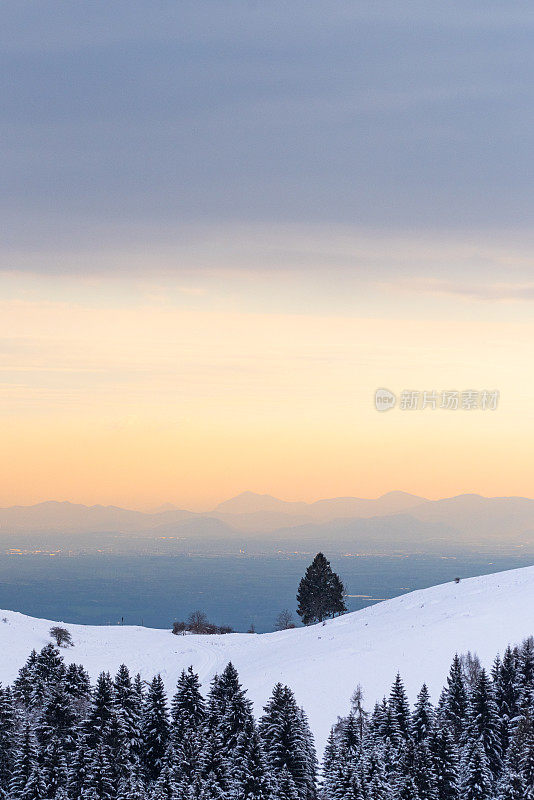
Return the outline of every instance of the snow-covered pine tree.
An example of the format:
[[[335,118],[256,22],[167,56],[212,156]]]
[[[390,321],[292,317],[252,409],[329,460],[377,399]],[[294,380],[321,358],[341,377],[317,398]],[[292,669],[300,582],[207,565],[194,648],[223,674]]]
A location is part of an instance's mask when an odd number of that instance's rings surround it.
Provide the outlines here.
[[[113,781],[113,770],[111,760],[111,754],[109,748],[103,741],[99,741],[93,751],[91,760],[87,776],[87,787],[98,800],[115,800],[116,796],[116,788]]]
[[[145,703],[142,727],[142,746],[141,761],[144,771],[146,780],[151,784],[157,780],[162,766],[169,741],[170,726],[165,688],[159,673],[153,679],[150,684]]]
[[[518,680],[515,654],[509,645],[505,650],[502,660],[494,666],[493,675],[495,691],[495,697],[499,713],[501,736],[501,748],[503,756],[506,754],[514,728],[515,721],[519,715],[518,696]]]
[[[79,800],[83,795],[85,791],[89,789],[89,782],[92,761],[93,757],[93,753],[88,747],[85,737],[80,737],[78,741],[77,748],[73,758],[70,764],[68,764],[68,797],[72,800]]]
[[[411,717],[409,704],[403,682],[399,673],[397,674],[391,690],[389,701],[389,705],[398,730],[402,739],[406,742],[410,737]]]
[[[122,739],[121,746],[123,756],[128,763],[139,759],[141,750],[142,703],[139,698],[138,692],[132,682],[128,668],[122,663],[113,681],[114,691],[114,707],[119,723],[119,727],[116,733],[117,741]]]
[[[194,792],[196,797],[202,797],[206,800],[216,800],[216,798],[226,798],[229,790],[228,760],[223,753],[223,745],[219,727],[214,727],[205,739],[200,761],[200,767],[195,777]]]
[[[439,800],[459,800],[459,762],[456,744],[447,724],[437,725],[430,736],[430,747],[433,759],[437,791]]]
[[[412,768],[413,772],[414,781],[417,787],[420,800],[439,800],[437,785],[437,779],[433,761],[429,746],[425,739],[420,742],[414,744],[414,759]]]
[[[37,764],[37,748],[35,738],[30,724],[26,722],[18,738],[18,745],[16,749],[10,785],[10,796],[17,799],[22,797],[25,788]]]
[[[231,662],[229,663],[219,678],[218,687],[219,702],[218,713],[218,726],[221,736],[224,755],[230,757],[241,733],[252,720],[252,703],[246,696],[246,691],[241,685],[237,671]]]
[[[91,687],[89,675],[83,667],[75,663],[71,663],[66,670],[64,682],[66,692],[77,702],[77,706],[84,707],[84,704],[89,702],[91,695]]]
[[[51,688],[65,678],[66,670],[63,660],[57,648],[51,643],[45,645],[37,656],[32,671],[32,685],[29,706],[36,708],[41,708],[48,698],[49,693]]]
[[[101,742],[105,741],[114,712],[114,697],[112,680],[108,672],[102,672],[98,677],[96,685],[93,694],[90,708],[87,716],[83,723],[83,735],[89,748],[94,750]]]
[[[206,705],[201,693],[199,677],[190,665],[187,671],[183,670],[178,680],[176,691],[172,701],[171,712],[173,731],[173,738],[179,738],[184,728],[195,729],[204,724],[206,716]]]
[[[39,758],[39,771],[46,790],[44,796],[47,798],[55,798],[60,790],[66,790],[68,782],[68,777],[67,760],[62,737],[56,734],[52,734],[45,745],[41,745],[41,752]]]
[[[530,722],[524,730],[518,730],[512,741],[511,748],[516,743],[520,750],[520,767],[525,789],[525,800],[532,800],[534,797],[534,730]]]
[[[469,745],[462,771],[461,800],[492,800],[493,793],[492,776],[487,757],[483,745],[481,741],[476,741]]]
[[[407,776],[402,779],[399,785],[397,796],[398,800],[421,800],[413,777]]]
[[[310,728],[307,716],[303,708],[299,708],[298,715],[300,720],[304,742],[304,746],[306,762],[306,773],[307,795],[308,799],[312,800],[316,797],[317,785],[317,776],[318,762],[313,735]]]
[[[193,671],[192,666],[186,671],[182,671],[171,706],[171,737],[175,759],[175,772],[180,780],[192,785],[200,767],[200,759],[204,743],[206,715],[206,705],[200,690],[200,683],[198,677]],[[221,718],[219,713],[216,726],[220,726]],[[220,713],[222,707],[217,705]]]
[[[33,649],[24,665],[19,670],[18,675],[13,684],[13,693],[14,699],[20,706],[29,707],[30,703],[33,686],[33,672],[37,658],[37,651]]]
[[[517,660],[517,691],[518,695],[517,700],[518,713],[515,722],[516,724],[521,716],[526,719],[531,719],[534,712],[534,639],[530,637],[523,642],[519,652],[519,656]]]
[[[413,714],[412,713],[411,729],[412,735],[416,742],[421,742],[428,739],[432,732],[434,724],[434,710],[430,699],[430,695],[426,684],[423,685],[418,695]]]
[[[485,670],[481,669],[469,698],[468,717],[465,733],[464,743],[468,750],[472,748],[473,743],[480,742],[487,758],[490,771],[494,779],[499,775],[502,766],[501,749],[500,722],[492,683]]]
[[[15,755],[16,741],[17,720],[12,693],[10,687],[2,687],[0,684],[0,793],[7,794],[12,773]]]
[[[333,727],[328,737],[324,752],[322,761],[320,794],[328,800],[332,799],[334,795],[334,783],[338,771],[343,762],[338,750],[338,740]]]
[[[252,718],[246,722],[237,739],[236,746],[229,763],[230,787],[230,796],[236,800],[269,800],[271,793],[271,783],[261,742],[255,723]]]
[[[293,778],[289,770],[284,766],[274,779],[272,799],[275,800],[299,800],[299,793]]]
[[[150,795],[150,800],[177,800],[178,788],[174,779],[173,760],[172,753],[168,750],[165,756],[160,773]]]
[[[58,681],[49,687],[35,730],[40,747],[46,747],[52,738],[61,742],[61,747],[64,753],[71,753],[75,750],[76,744],[78,721],[72,697],[66,692],[64,681]]]
[[[337,730],[337,740],[339,749],[342,756],[352,759],[357,759],[360,754],[362,742],[361,733],[362,729],[359,721],[352,710],[347,716],[341,720]]]
[[[384,745],[389,742],[394,748],[398,748],[404,740],[399,728],[395,706],[384,698],[380,707],[379,720],[380,726],[377,732],[379,734],[380,742]]]
[[[362,771],[362,789],[365,800],[394,800],[394,790],[389,781],[386,775],[384,767],[384,757],[383,748],[379,746],[373,747],[367,755],[366,761]]]
[[[467,693],[461,660],[458,654],[455,654],[447,680],[447,685],[441,694],[438,712],[440,717],[444,717],[450,727],[451,732],[456,742],[460,742],[467,717],[467,710],[468,704],[467,697]]]
[[[20,795],[20,800],[44,800],[52,795],[47,795],[47,788],[43,778],[41,769],[37,764],[33,769],[31,774],[25,786]]]
[[[328,794],[322,794],[329,800],[363,800],[363,796],[360,778],[360,773],[355,764],[349,761],[346,762],[342,760],[337,765]]]
[[[512,739],[507,752],[506,760],[501,778],[499,782],[496,794],[496,800],[526,800],[528,794],[523,777],[522,770],[522,757],[521,748],[518,740]]]
[[[119,786],[124,777],[130,772],[133,758],[131,752],[129,739],[124,720],[118,709],[115,706],[105,738],[106,745],[109,751],[111,772],[111,777],[113,784],[115,794],[118,792]]]
[[[302,715],[291,690],[279,683],[274,688],[270,699],[264,708],[264,714],[261,718],[259,728],[269,768],[276,781],[282,769],[286,767],[291,774],[302,800],[309,800],[310,793],[315,786],[315,774],[310,774],[311,770],[307,738],[308,734],[303,725]]]

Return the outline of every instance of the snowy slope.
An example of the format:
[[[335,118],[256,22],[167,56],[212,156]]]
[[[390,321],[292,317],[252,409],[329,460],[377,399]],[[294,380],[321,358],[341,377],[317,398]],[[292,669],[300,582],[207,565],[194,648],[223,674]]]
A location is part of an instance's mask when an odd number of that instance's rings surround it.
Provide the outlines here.
[[[337,715],[346,713],[352,692],[358,683],[362,683],[368,707],[388,691],[396,672],[400,671],[412,700],[424,680],[428,683],[434,699],[438,696],[454,653],[474,649],[488,666],[497,651],[534,633],[534,566],[446,584],[414,592],[312,627],[267,634],[233,634],[222,636],[174,636],[169,631],[136,627],[107,627],[68,625],[76,646],[63,652],[66,659],[82,663],[94,677],[103,669],[115,672],[122,662],[147,679],[159,670],[170,693],[180,671],[191,664],[200,675],[205,689],[214,673],[223,669],[229,660],[234,662],[259,714],[275,683],[280,680],[292,687],[299,703],[306,709],[320,750]],[[50,621],[36,619],[11,611],[0,612],[8,621],[0,624],[0,681],[11,682],[32,648],[39,649],[49,641]]]

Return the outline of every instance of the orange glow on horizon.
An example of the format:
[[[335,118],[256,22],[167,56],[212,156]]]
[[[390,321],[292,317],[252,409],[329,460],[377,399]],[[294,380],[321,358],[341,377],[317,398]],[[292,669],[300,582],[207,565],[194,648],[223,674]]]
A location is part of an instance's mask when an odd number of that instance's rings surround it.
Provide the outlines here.
[[[396,488],[433,498],[473,491],[487,495],[532,495],[529,467],[534,426],[534,380],[526,366],[532,362],[534,322],[501,311],[494,320],[473,303],[473,320],[453,311],[448,321],[415,311],[412,320],[386,313],[378,304],[366,316],[328,313],[246,313],[241,308],[214,310],[190,308],[151,299],[128,305],[108,302],[106,306],[36,298],[0,301],[0,332],[3,342],[1,400],[3,418],[0,505],[27,504],[52,499],[143,508],[171,502],[185,508],[206,509],[246,489],[290,499],[311,501],[326,496],[374,497]],[[393,389],[500,389],[501,403],[496,412],[392,411],[380,415],[373,407],[373,392],[379,385]]]

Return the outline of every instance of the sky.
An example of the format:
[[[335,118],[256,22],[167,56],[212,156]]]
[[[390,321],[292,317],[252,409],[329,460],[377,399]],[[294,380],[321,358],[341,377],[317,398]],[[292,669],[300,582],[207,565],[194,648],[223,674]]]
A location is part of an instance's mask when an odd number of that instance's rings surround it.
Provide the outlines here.
[[[0,215],[0,506],[53,499],[151,508],[166,502],[201,510],[246,489],[304,501],[338,495],[375,496],[396,488],[435,498],[465,492],[532,495],[530,471],[534,429],[534,252],[531,144],[534,133],[534,8],[525,2],[382,2],[293,0],[288,2],[65,2],[6,0],[0,5]],[[402,391],[499,391],[497,409],[403,409]],[[377,413],[373,395],[380,386],[397,394],[396,408]]]

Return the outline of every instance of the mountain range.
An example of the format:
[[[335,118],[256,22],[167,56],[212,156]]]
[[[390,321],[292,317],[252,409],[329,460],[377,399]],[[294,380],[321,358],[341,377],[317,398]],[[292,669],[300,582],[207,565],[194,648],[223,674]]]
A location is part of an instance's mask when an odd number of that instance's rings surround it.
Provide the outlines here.
[[[0,509],[0,534],[6,536],[22,532],[47,532],[75,534],[112,533],[154,537],[211,538],[235,540],[241,538],[302,541],[342,541],[347,544],[362,541],[439,541],[525,543],[534,537],[534,500],[520,497],[501,497],[487,498],[471,493],[438,500],[433,500],[394,490],[375,499],[344,497],[320,500],[312,503],[284,501],[275,497],[246,492],[223,502],[210,511],[201,513],[172,507],[150,513],[112,506],[87,505],[51,501],[29,506],[14,506]]]

